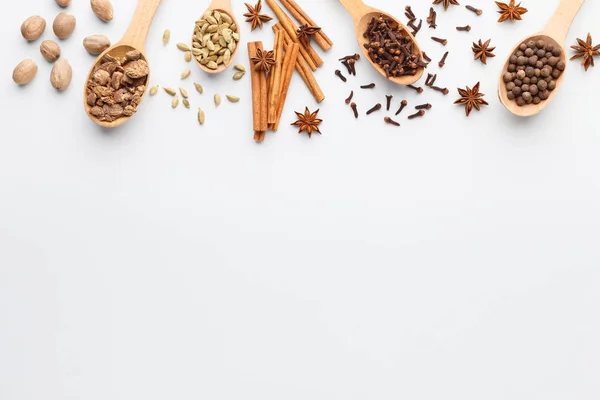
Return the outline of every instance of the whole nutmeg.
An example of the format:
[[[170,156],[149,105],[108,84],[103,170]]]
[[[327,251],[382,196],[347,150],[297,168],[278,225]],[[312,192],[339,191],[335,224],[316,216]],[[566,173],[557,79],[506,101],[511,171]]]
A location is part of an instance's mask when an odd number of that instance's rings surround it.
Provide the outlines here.
[[[26,40],[31,41],[37,40],[43,33],[45,29],[46,25],[45,19],[39,16],[31,16],[24,21],[21,26],[21,31],[22,35]]]
[[[69,6],[71,2],[71,0],[56,0],[56,2],[60,7],[65,8]]]
[[[113,18],[113,8],[112,3],[108,0],[90,0],[91,7],[96,16],[100,19],[105,22],[111,21]]]
[[[71,81],[72,77],[72,69],[68,61],[62,58],[53,65],[50,76],[50,81],[52,85],[55,89],[59,91],[63,91],[67,89]]]
[[[65,39],[69,37],[73,32],[76,26],[76,20],[74,16],[64,12],[60,12],[56,17],[53,23],[53,29],[56,36],[61,39]]]
[[[40,51],[43,57],[49,62],[53,62],[57,60],[60,56],[61,52],[60,46],[55,42],[51,40],[46,40],[41,43],[40,47]]]
[[[110,40],[104,35],[92,35],[87,37],[83,41],[83,46],[89,53],[93,55],[97,55],[101,53],[105,50],[110,47]]]
[[[33,80],[36,75],[38,68],[35,62],[31,59],[25,59],[16,66],[13,71],[13,81],[20,85],[24,85],[29,83]]]

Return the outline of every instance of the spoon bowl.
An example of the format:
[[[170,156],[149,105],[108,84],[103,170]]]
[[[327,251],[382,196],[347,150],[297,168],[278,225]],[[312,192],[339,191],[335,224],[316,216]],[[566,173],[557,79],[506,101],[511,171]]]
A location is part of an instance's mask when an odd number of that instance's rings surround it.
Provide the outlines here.
[[[234,32],[240,35],[240,28],[238,23],[233,12],[231,5],[231,0],[212,0],[211,4],[208,7],[205,12],[210,11],[218,11],[219,13],[228,15],[231,19],[233,24],[235,24],[236,28]],[[240,41],[237,41],[235,49],[233,53],[232,51],[231,58],[229,64],[225,65],[224,63],[219,64],[216,69],[211,69],[202,64],[197,60],[195,56],[193,58],[198,67],[205,72],[211,74],[216,74],[221,72],[225,70],[232,64],[235,57],[238,51],[239,47]],[[195,28],[191,38],[195,35],[196,31]]]
[[[366,60],[383,76],[390,81],[402,85],[409,85],[414,83],[420,79],[424,71],[424,67],[418,67],[414,75],[405,75],[397,77],[387,77],[384,70],[378,65],[372,61],[364,44],[368,43],[368,39],[363,36],[372,18],[377,18],[382,15],[393,20],[396,25],[407,35],[405,35],[413,44],[413,54],[420,54],[422,58],[422,53],[414,37],[402,23],[394,17],[382,11],[366,5],[360,0],[339,0],[346,9],[353,19],[355,27],[356,37],[360,48],[364,55]]]
[[[106,121],[101,121],[90,113],[91,107],[87,102],[87,90],[88,84],[97,67],[103,63],[103,58],[107,55],[120,60],[124,59],[127,52],[134,50],[140,51],[141,59],[147,62],[145,51],[145,45],[148,31],[161,0],[138,0],[138,4],[131,23],[123,38],[116,44],[112,46],[100,54],[95,61],[87,76],[84,91],[83,102],[86,113],[90,119],[98,125],[105,128],[114,128],[123,124],[136,114],[129,116],[122,116],[110,122]],[[146,77],[146,89],[150,80],[150,71]],[[144,97],[145,91],[140,100],[140,104]]]
[[[551,91],[548,99],[541,101],[538,105],[532,104],[519,106],[516,101],[509,99],[503,77],[507,70],[510,63],[510,58],[517,50],[520,45],[531,40],[535,41],[542,40],[549,44],[561,49],[560,61],[566,62],[566,53],[565,46],[567,34],[574,19],[585,0],[560,0],[560,3],[554,15],[542,32],[535,34],[524,39],[515,46],[509,55],[500,75],[498,90],[498,96],[500,101],[505,107],[509,111],[517,116],[528,117],[538,114],[546,108],[555,97],[564,79],[566,68],[555,81],[556,85],[555,89]]]

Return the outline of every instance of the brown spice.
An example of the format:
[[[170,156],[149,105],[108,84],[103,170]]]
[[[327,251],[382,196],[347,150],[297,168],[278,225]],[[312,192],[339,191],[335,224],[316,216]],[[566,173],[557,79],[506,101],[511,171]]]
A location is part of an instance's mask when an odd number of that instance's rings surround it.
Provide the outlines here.
[[[395,115],[397,115],[401,113],[403,109],[407,106],[408,103],[407,100],[402,100],[399,108],[396,112]]]
[[[468,5],[467,5],[464,7],[468,10],[474,12],[477,16],[482,15],[483,11],[472,6]]]
[[[424,110],[428,110],[432,108],[432,105],[428,103],[424,104],[423,104],[415,106],[415,109],[419,110],[424,109]]]
[[[571,48],[576,51],[575,55],[571,57],[571,60],[582,58],[581,64],[584,68],[586,72],[590,66],[594,67],[594,57],[600,57],[600,45],[593,46],[592,42],[592,38],[589,32],[586,41],[576,38],[578,45],[572,45]]]
[[[512,23],[516,20],[522,20],[521,16],[529,11],[525,8],[520,6],[522,3],[515,5],[515,0],[510,0],[509,4],[503,3],[496,1],[497,6],[500,8],[499,14],[501,14],[500,18],[499,18],[498,22],[502,22],[509,19]]]
[[[304,131],[306,131],[309,138],[311,138],[312,133],[315,132],[321,134],[318,125],[322,124],[322,120],[317,118],[317,116],[319,109],[311,113],[307,107],[305,107],[305,112],[303,113],[295,112],[298,119],[290,125],[299,127],[299,135]]]
[[[419,93],[419,94],[423,92],[423,88],[421,87],[417,87],[413,85],[408,85],[406,86],[414,90],[418,93]]]
[[[437,16],[437,14],[433,7],[430,7],[429,15],[426,20],[429,25],[430,28],[435,29],[437,28],[436,20]]]
[[[460,27],[462,26],[456,27],[457,32],[458,31],[464,31],[469,32],[471,30],[471,26],[469,25],[465,25],[467,26],[464,26]]]
[[[375,83],[371,83],[369,84],[360,86],[361,89],[371,89],[375,88]]]
[[[443,88],[435,86],[431,86],[431,90],[432,89],[436,91],[440,92],[444,95],[446,95],[450,92],[449,91],[447,88]]]
[[[479,92],[480,83],[478,82],[472,89],[467,86],[466,89],[457,89],[461,97],[453,103],[456,104],[465,105],[466,116],[469,116],[473,108],[479,111],[481,106],[489,104],[483,99],[484,94]]]
[[[496,57],[493,53],[496,47],[490,47],[491,38],[484,42],[480,39],[477,44],[474,41],[473,45],[472,50],[474,54],[474,59],[477,60],[479,59],[483,64],[486,64],[487,58]]]
[[[258,0],[254,7],[247,3],[245,5],[249,12],[242,15],[247,18],[246,21],[251,23],[251,31],[258,27],[262,29],[263,22],[267,22],[272,20],[272,17],[265,14],[261,14],[262,4],[262,0]]]
[[[442,68],[446,65],[445,64],[446,59],[449,54],[448,50],[447,52],[445,52],[441,60],[439,61],[438,65],[441,69]]]
[[[416,113],[408,116],[408,119],[413,119],[418,117],[422,117],[425,113],[425,111],[424,110],[420,110]]]
[[[366,112],[366,115],[370,115],[372,113],[381,109],[382,107],[383,106],[379,103],[378,103]]]
[[[440,38],[436,37],[431,37],[432,40],[441,44],[445,46],[447,45],[447,39]]]
[[[394,125],[399,127],[400,125],[401,124],[396,121],[395,121],[391,118],[387,116],[385,117],[384,118],[384,122],[388,124]]]
[[[393,96],[394,95],[386,95],[386,110],[389,111],[390,109],[391,103]]]
[[[359,116],[356,103],[352,102],[350,105],[351,109],[352,108],[355,118],[359,118],[357,117]]]
[[[346,82],[347,80],[347,78],[342,74],[340,70],[335,70],[335,75],[339,77],[343,82]]]
[[[353,97],[354,92],[352,90],[349,95],[345,100],[346,105],[347,104],[351,104],[350,103]]]
[[[444,8],[444,10],[447,10],[450,5],[454,5],[458,6],[459,4],[457,0],[434,0],[433,4],[435,5],[438,4],[442,4]]]

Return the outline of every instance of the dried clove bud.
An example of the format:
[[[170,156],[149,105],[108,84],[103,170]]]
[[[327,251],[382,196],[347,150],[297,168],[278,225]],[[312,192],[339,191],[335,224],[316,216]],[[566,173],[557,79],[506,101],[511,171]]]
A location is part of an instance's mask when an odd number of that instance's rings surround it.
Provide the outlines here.
[[[440,60],[438,64],[440,68],[443,68],[445,64],[446,59],[449,54],[448,50],[443,56],[441,60]]]
[[[428,103],[424,104],[423,104],[415,106],[415,109],[420,110],[428,110],[432,108],[432,105]]]
[[[477,15],[482,15],[483,11],[472,6],[468,5],[467,4],[466,9],[473,12]]]
[[[339,59],[338,61],[347,61],[351,59],[357,60],[356,61],[360,59],[360,55],[357,53],[354,54],[345,56]]]
[[[375,83],[371,83],[367,85],[363,85],[359,87],[362,89],[370,89],[375,88]]]
[[[339,77],[343,82],[346,82],[347,81],[346,77],[342,74],[340,70],[335,70],[335,75]]]
[[[431,37],[432,40],[441,44],[444,46],[448,45],[447,44],[447,39],[440,38],[436,37]]]
[[[435,86],[431,86],[432,89],[440,92],[446,95],[450,92],[449,91],[447,88],[442,88]]]
[[[405,8],[405,15],[409,21],[413,21],[416,20],[416,17],[412,10],[410,5],[407,5]]]
[[[419,94],[423,92],[423,88],[421,87],[417,87],[413,85],[408,85],[406,86],[414,90],[418,93],[419,93]]]
[[[383,106],[379,103],[378,103],[366,112],[366,115],[370,115],[372,113],[381,109],[382,107]]]
[[[436,29],[437,27],[436,20],[437,14],[433,7],[430,7],[430,10],[429,15],[427,19],[427,23],[428,23],[430,28]]]
[[[425,111],[423,110],[419,110],[418,112],[409,116],[408,115],[408,119],[413,119],[418,117],[422,117],[425,113]]]
[[[396,115],[400,114],[405,107],[406,107],[408,103],[407,100],[402,100],[401,103],[401,105],[395,114]]]
[[[424,60],[428,62],[428,63],[432,61],[430,57],[427,55],[425,51],[422,52],[423,58]]]
[[[351,91],[350,94],[346,100],[345,98],[345,103],[347,104],[351,104],[350,103],[353,97],[353,91]]]
[[[387,116],[385,117],[384,118],[384,122],[388,124],[394,125],[399,127],[400,125],[401,124],[396,121]]]
[[[350,58],[352,59],[347,60],[347,64],[350,71],[349,73],[354,76],[356,76],[356,72],[355,65],[356,60],[354,58]]]
[[[355,118],[358,118],[358,114],[357,107],[356,103],[352,102],[350,105],[351,109],[352,108]]]
[[[426,86],[430,86],[430,82],[431,80],[434,76],[433,74],[429,73],[428,74],[428,75],[424,84]]]
[[[469,32],[471,30],[471,26],[469,25],[465,25],[467,26],[460,27],[460,26],[455,28],[457,29],[455,30],[460,31],[464,31]]]
[[[386,95],[386,110],[388,111],[390,110],[391,102],[391,101],[393,97],[393,95]]]

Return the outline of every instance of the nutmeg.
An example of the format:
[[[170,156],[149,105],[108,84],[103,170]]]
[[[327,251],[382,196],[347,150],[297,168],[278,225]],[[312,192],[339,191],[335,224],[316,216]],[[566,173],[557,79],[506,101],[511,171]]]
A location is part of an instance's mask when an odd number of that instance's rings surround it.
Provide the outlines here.
[[[61,52],[60,46],[55,42],[51,40],[46,40],[41,43],[40,47],[40,51],[43,57],[49,62],[53,62],[57,60],[60,56]]]
[[[25,59],[18,64],[13,71],[13,81],[20,85],[24,85],[29,83],[35,78],[38,68],[35,62],[31,59]]]
[[[39,16],[31,16],[24,21],[21,26],[21,31],[22,35],[26,40],[31,41],[37,40],[43,33],[45,29],[46,25],[45,19]]]
[[[93,11],[98,18],[105,22],[111,21],[113,18],[113,8],[112,3],[108,0],[90,0],[90,4]]]
[[[97,55],[101,53],[105,50],[110,47],[110,40],[104,35],[92,35],[84,38],[83,43],[84,48],[92,55]]]
[[[69,37],[73,32],[76,26],[76,20],[74,16],[64,12],[60,12],[56,17],[53,23],[53,29],[56,36],[61,39],[65,39]]]
[[[67,89],[70,84],[72,77],[72,69],[70,65],[66,59],[60,58],[53,66],[50,76],[50,81],[52,85],[55,89],[59,91],[63,91]]]
[[[69,6],[71,2],[71,0],[56,0],[56,2],[60,7],[65,8]]]

